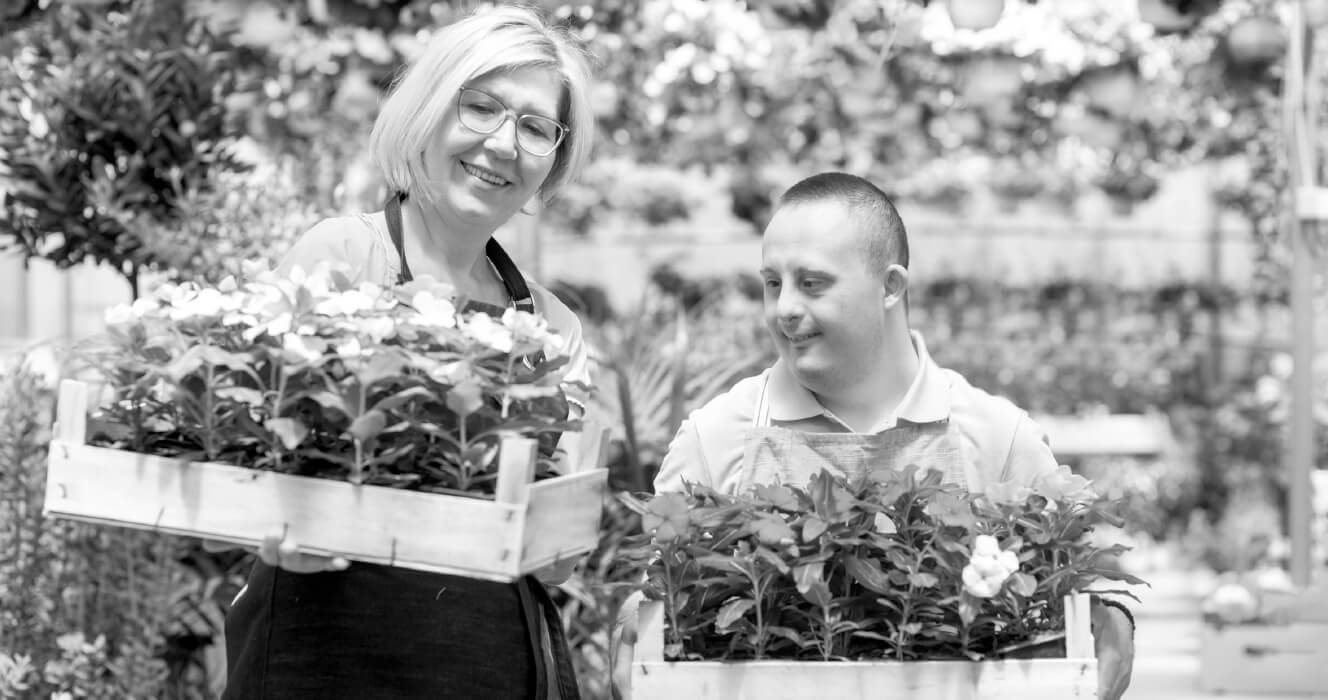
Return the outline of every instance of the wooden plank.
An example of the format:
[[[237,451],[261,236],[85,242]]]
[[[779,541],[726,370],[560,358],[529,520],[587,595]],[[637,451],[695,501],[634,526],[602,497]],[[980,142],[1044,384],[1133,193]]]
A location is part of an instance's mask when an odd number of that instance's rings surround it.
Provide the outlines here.
[[[803,700],[811,698],[898,700],[1059,700],[1096,697],[1096,661],[1061,659],[1031,659],[982,662],[950,661],[882,662],[785,662],[763,661],[735,662],[641,662],[633,665],[632,696],[634,700]]]
[[[1200,631],[1199,686],[1205,692],[1274,693],[1328,693],[1328,624],[1314,623],[1294,623],[1285,625],[1231,625],[1220,628],[1205,624]]]
[[[1165,416],[1148,414],[1108,414],[1099,416],[1037,416],[1033,419],[1047,434],[1052,451],[1057,457],[1125,455],[1157,455],[1166,451],[1175,442]]]
[[[1070,595],[1065,597],[1066,647],[1066,658],[1095,659],[1095,646],[1091,628],[1090,596],[1084,595]]]
[[[607,427],[597,421],[587,419],[583,421],[582,429],[567,446],[568,451],[567,466],[569,473],[574,473],[604,468],[607,460],[608,447],[611,437],[611,432]]]
[[[632,671],[632,697],[636,700],[747,700],[790,700],[808,698],[871,698],[879,700],[1062,700],[1068,698],[1096,698],[1098,665],[1093,657],[1087,595],[1077,595],[1067,598],[1067,637],[1067,649],[1083,655],[1063,658],[1006,660],[981,662],[951,661],[898,662],[894,661],[824,662],[807,661],[663,662],[663,605],[655,600],[641,603],[638,613],[639,636]]]
[[[82,445],[86,440],[88,385],[81,381],[66,379],[61,381],[58,394],[56,423],[52,438]]]
[[[608,470],[598,469],[542,481],[532,484],[529,489],[529,505],[526,513],[522,545],[521,568],[528,571],[593,550],[598,545],[601,510],[607,490]]]
[[[495,501],[502,503],[524,505],[528,501],[529,489],[535,473],[537,449],[537,441],[529,438],[507,437],[502,440],[498,458],[499,463],[495,488]]]
[[[360,561],[502,581],[514,580],[520,573],[524,506],[496,503],[488,500],[349,484],[341,481],[294,476],[217,464],[183,462],[112,449],[52,441],[45,512],[52,516],[200,537],[256,546],[264,537],[283,534],[298,543],[302,552],[329,555],[334,554]]]

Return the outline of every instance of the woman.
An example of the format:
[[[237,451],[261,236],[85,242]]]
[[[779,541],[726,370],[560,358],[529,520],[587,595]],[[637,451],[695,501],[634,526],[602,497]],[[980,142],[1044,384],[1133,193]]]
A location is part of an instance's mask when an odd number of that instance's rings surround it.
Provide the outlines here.
[[[348,264],[357,279],[391,285],[426,275],[451,284],[477,308],[499,313],[508,306],[541,312],[569,343],[568,379],[588,383],[585,350],[577,317],[544,288],[524,278],[491,235],[536,196],[548,199],[578,174],[588,157],[593,129],[587,58],[565,32],[548,26],[532,11],[507,7],[480,12],[439,31],[391,91],[374,125],[369,147],[393,194],[381,212],[325,220],[301,237],[281,265],[284,270],[330,261]],[[561,627],[543,584],[533,578],[504,584],[297,554],[294,543],[273,538],[260,547],[260,559],[228,616],[226,628],[229,681],[224,698],[576,698],[577,691]]]

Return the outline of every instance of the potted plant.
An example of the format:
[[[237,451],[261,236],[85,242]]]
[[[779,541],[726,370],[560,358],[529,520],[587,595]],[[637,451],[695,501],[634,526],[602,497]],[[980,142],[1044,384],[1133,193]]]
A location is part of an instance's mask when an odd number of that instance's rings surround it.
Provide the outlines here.
[[[288,279],[263,271],[244,284],[229,278],[213,288],[190,283],[162,286],[152,295],[107,311],[108,334],[90,353],[107,401],[95,401],[88,419],[90,385],[68,380],[61,387],[45,505],[47,514],[254,545],[269,535],[287,535],[309,552],[504,581],[594,547],[606,472],[580,468],[588,460],[556,460],[558,434],[579,429],[560,397],[566,362],[562,340],[540,316],[509,309],[499,321],[482,313],[462,313],[449,288],[426,279],[392,289],[352,284],[338,271],[323,268],[307,276],[298,270]],[[523,359],[542,351],[547,361],[532,365]],[[598,440],[590,441],[588,462],[595,464]]]
[[[1098,523],[1119,522],[1114,502],[1093,495],[1086,481],[1064,469],[1031,489],[1006,485],[981,496],[942,482],[939,473],[911,466],[905,469],[878,469],[852,480],[823,471],[805,486],[763,485],[735,498],[701,486],[632,503],[643,515],[643,531],[635,554],[647,563],[631,689],[635,698],[852,697],[868,686],[876,698],[937,697],[1094,697],[1097,668],[1087,618],[1087,587],[1103,580],[1142,582],[1110,568],[1106,559],[1124,548],[1096,548],[1084,538]]]

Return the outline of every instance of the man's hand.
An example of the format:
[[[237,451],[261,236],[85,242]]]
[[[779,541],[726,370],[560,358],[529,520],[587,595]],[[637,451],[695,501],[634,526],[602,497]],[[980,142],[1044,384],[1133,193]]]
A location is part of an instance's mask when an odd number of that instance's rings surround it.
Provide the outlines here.
[[[1090,617],[1092,630],[1095,640],[1095,651],[1098,664],[1098,697],[1102,700],[1119,700],[1130,684],[1134,657],[1133,624],[1124,611],[1113,606],[1095,602],[1091,607]]]

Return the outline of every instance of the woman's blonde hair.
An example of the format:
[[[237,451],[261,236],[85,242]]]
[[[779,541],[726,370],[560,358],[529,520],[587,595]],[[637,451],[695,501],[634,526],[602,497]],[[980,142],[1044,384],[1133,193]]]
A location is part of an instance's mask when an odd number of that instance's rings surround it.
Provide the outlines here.
[[[561,76],[564,94],[558,118],[569,130],[555,154],[555,162],[540,190],[542,199],[548,203],[562,187],[575,179],[589,160],[595,126],[590,94],[592,80],[588,54],[566,28],[550,25],[534,10],[512,5],[480,10],[436,32],[423,51],[394,84],[379,113],[370,136],[370,150],[390,191],[431,196],[418,188],[429,182],[424,172],[423,154],[464,84],[487,74],[529,67],[549,68]]]

